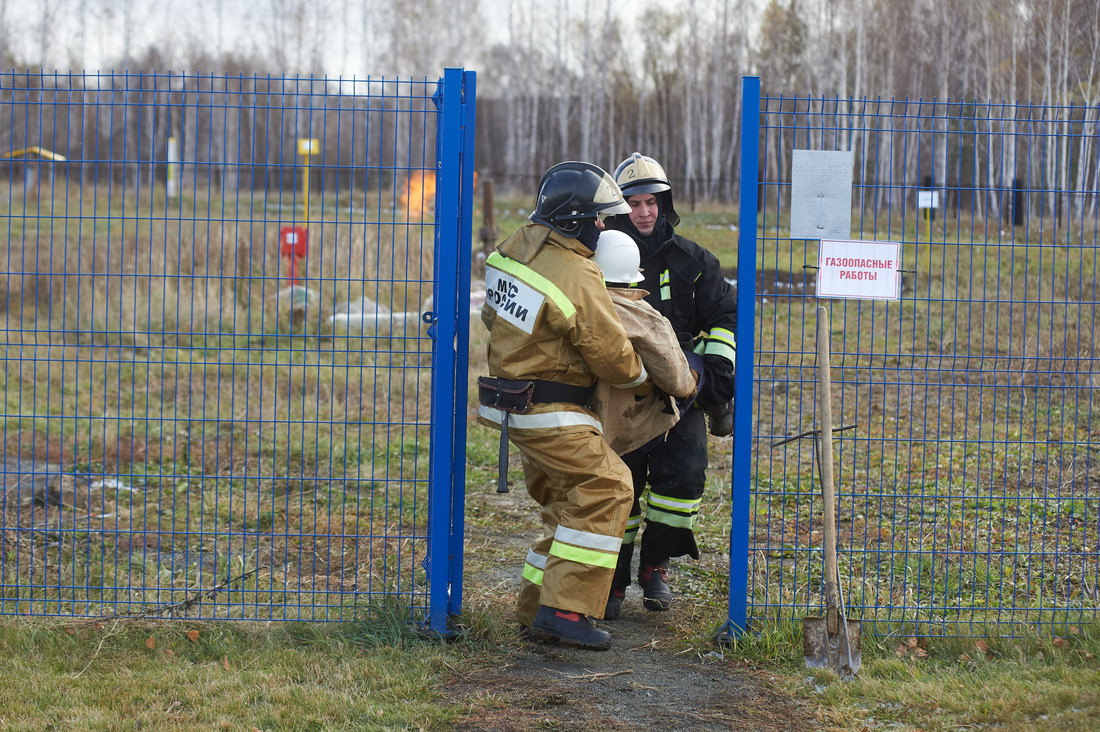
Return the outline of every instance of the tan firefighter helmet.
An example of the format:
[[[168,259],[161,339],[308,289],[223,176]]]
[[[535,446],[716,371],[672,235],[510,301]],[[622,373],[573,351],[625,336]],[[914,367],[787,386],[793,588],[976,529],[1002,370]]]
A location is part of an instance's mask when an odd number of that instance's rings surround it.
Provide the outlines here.
[[[654,194],[660,203],[663,217],[673,226],[677,226],[680,220],[674,208],[670,182],[662,166],[654,159],[636,152],[616,166],[614,176],[625,198],[642,194]]]
[[[632,195],[647,193],[658,193],[671,190],[671,185],[661,165],[654,159],[635,152],[628,158],[622,161],[615,170],[614,177],[624,195],[628,197]]]

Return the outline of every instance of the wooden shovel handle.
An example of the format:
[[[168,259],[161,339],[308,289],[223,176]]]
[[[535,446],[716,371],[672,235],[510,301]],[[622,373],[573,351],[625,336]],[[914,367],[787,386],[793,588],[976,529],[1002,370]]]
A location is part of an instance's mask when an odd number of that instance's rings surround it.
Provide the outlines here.
[[[826,583],[836,583],[838,579],[836,544],[836,516],[833,474],[832,422],[831,405],[830,338],[829,314],[824,306],[818,306],[817,335],[819,394],[819,411],[821,423],[821,451],[820,458],[822,492],[824,512],[824,579]]]

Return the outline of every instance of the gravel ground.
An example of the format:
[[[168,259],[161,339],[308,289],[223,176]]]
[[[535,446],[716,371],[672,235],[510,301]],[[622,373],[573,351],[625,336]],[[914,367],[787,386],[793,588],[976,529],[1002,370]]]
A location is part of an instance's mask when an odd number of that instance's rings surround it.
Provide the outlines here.
[[[689,620],[690,603],[678,601],[670,612],[657,613],[644,610],[639,586],[634,585],[628,591],[622,618],[597,623],[613,635],[612,649],[604,652],[587,651],[563,645],[520,640],[502,647],[499,663],[453,679],[446,691],[451,704],[471,707],[471,712],[455,729],[515,731],[550,729],[567,730],[685,729],[700,730],[784,730],[822,728],[812,703],[792,697],[762,673],[737,658],[733,649],[717,643],[705,650],[686,649],[676,638],[676,627]],[[467,495],[468,536],[465,584],[467,596],[472,603],[514,603],[522,557],[537,518],[533,503],[521,486],[504,496],[480,487]],[[676,563],[672,565],[672,586],[676,592]]]

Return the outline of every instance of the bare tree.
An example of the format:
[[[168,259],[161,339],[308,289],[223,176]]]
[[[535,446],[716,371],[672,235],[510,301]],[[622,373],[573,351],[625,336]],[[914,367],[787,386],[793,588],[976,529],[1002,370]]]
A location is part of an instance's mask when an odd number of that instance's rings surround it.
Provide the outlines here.
[[[327,36],[328,0],[266,0],[263,4],[255,8],[253,15],[261,31],[262,46],[265,54],[273,63],[280,73],[306,74],[323,74],[322,53]]]
[[[59,30],[59,14],[61,6],[61,0],[38,0],[35,4],[33,27],[34,51],[37,57],[36,62],[43,70],[51,70],[54,43],[55,37]]]
[[[403,0],[389,0],[388,15],[390,38],[388,66],[380,71],[405,76],[435,74],[447,66],[459,66],[476,60],[476,44],[470,40],[482,36],[483,23],[480,0],[423,0],[411,4]]]
[[[15,53],[12,44],[14,36],[13,23],[9,10],[9,4],[6,2],[0,2],[0,65],[7,67],[14,67],[15,63]]]

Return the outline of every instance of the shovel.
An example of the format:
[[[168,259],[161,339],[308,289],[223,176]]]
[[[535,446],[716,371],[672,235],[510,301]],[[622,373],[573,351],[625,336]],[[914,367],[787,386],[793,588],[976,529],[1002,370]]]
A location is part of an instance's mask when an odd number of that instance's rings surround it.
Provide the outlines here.
[[[818,368],[821,422],[819,459],[824,511],[824,574],[826,605],[826,617],[804,617],[803,622],[803,641],[805,661],[808,668],[829,668],[835,670],[842,679],[850,679],[857,673],[860,665],[861,631],[860,620],[845,620],[843,600],[840,593],[836,545],[836,521],[833,473],[829,316],[825,307],[818,306]]]

